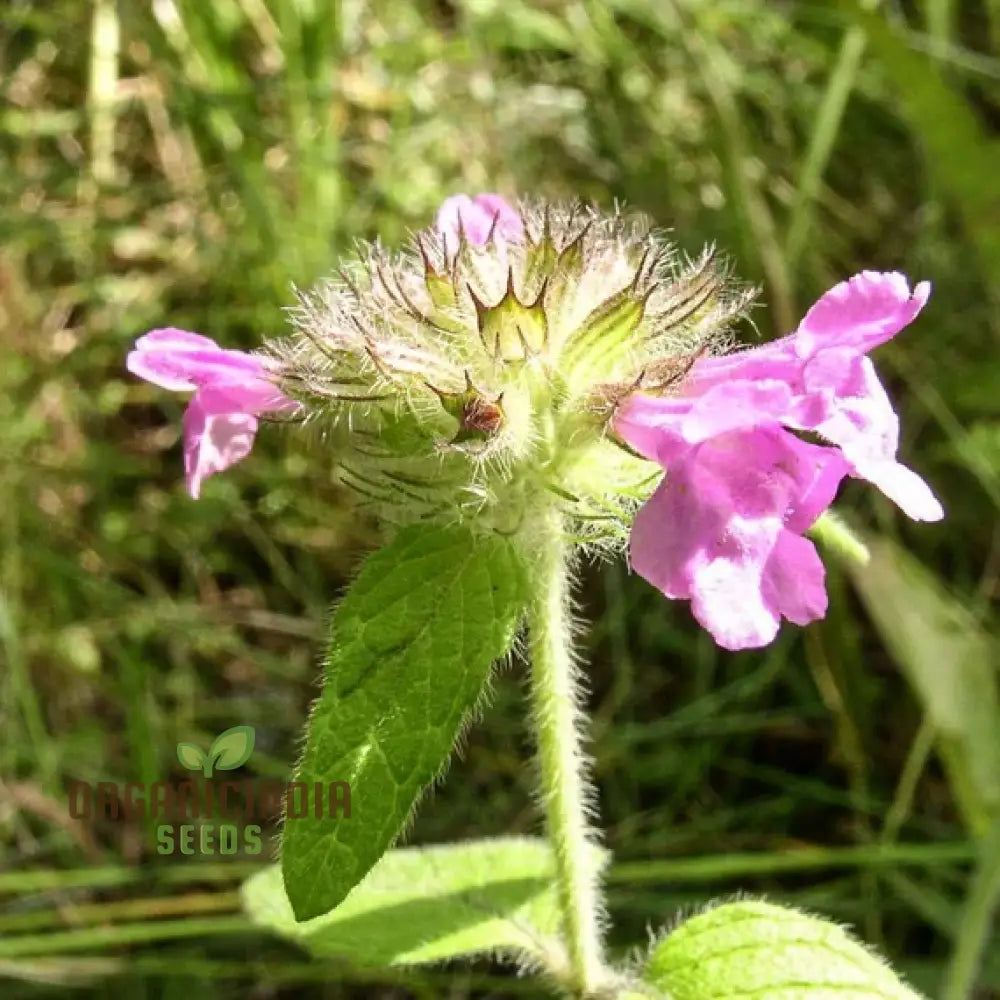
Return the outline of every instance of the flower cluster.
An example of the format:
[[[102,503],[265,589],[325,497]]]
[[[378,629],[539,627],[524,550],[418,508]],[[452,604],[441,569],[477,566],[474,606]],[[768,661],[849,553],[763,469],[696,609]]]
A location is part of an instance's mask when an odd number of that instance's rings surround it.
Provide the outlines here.
[[[655,484],[655,469],[607,432],[617,400],[635,388],[665,389],[679,379],[698,352],[713,348],[750,297],[728,283],[711,254],[684,263],[665,239],[623,215],[604,216],[583,206],[525,206],[517,211],[496,195],[451,198],[442,205],[434,226],[418,233],[409,249],[394,255],[375,245],[320,285],[302,294],[291,314],[293,335],[268,341],[261,356],[207,348],[199,335],[156,331],[141,340],[129,360],[130,369],[169,388],[198,389],[192,410],[221,377],[237,374],[237,358],[251,388],[243,401],[229,391],[227,399],[245,410],[226,414],[223,426],[241,433],[226,439],[219,428],[210,438],[197,420],[186,426],[190,486],[245,455],[258,415],[277,410],[318,430],[345,483],[387,520],[476,518],[483,526],[507,532],[531,530],[532,514],[546,504],[560,507],[571,536],[604,547],[622,545],[635,510]],[[183,366],[186,381],[164,381],[159,373]],[[262,379],[274,384],[266,400],[259,396]]]
[[[895,335],[916,317],[929,296],[929,283],[920,283],[912,292],[902,274],[864,272],[828,291],[808,312],[795,333],[760,347],[696,361],[679,391],[666,397],[635,393],[617,411],[614,430],[634,448],[668,472],[635,521],[631,542],[632,567],[671,598],[690,598],[696,619],[727,649],[761,646],[773,640],[782,617],[802,626],[825,615],[827,603],[823,566],[812,542],[802,535],[831,503],[843,478],[848,474],[869,480],[913,519],[931,521],[943,517],[942,507],[921,478],[896,460],[900,423],[866,353]],[[793,431],[813,431],[825,444],[805,441]]]
[[[620,214],[606,216],[584,206],[511,206],[498,195],[457,196],[443,203],[434,226],[417,234],[410,248],[394,256],[375,246],[312,291],[300,294],[291,336],[270,340],[261,355],[223,349],[199,334],[166,328],[141,337],[128,360],[129,370],[165,388],[195,392],[184,419],[188,490],[197,497],[203,479],[247,456],[261,416],[274,413],[318,428],[335,456],[342,478],[389,520],[472,518],[492,530],[529,535],[535,513],[558,508],[571,537],[593,545],[614,545],[631,535],[631,565],[669,597],[691,599],[696,617],[727,649],[761,645],[773,639],[782,616],[801,625],[823,615],[826,605],[822,563],[804,533],[831,502],[846,474],[873,482],[915,519],[934,520],[943,512],[923,481],[896,461],[899,422],[866,354],[912,321],[928,297],[926,282],[911,291],[903,275],[866,272],[826,293],[792,335],[755,349],[731,352],[728,331],[752,297],[729,281],[710,251],[694,261],[681,260],[663,236]]]

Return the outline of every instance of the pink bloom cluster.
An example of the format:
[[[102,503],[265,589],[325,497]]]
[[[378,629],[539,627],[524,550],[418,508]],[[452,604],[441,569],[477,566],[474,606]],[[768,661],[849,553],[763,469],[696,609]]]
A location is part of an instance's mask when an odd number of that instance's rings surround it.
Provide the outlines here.
[[[864,272],[832,288],[808,312],[795,333],[759,347],[697,361],[676,395],[631,394],[617,408],[613,430],[632,448],[665,468],[666,476],[636,518],[631,535],[631,566],[670,598],[689,599],[696,619],[728,650],[763,646],[775,637],[782,617],[802,626],[825,615],[827,603],[823,563],[805,533],[831,504],[842,480],[849,475],[869,480],[913,519],[931,521],[943,517],[942,507],[922,479],[897,461],[899,421],[866,353],[893,337],[916,317],[929,297],[928,282],[911,289],[899,273]],[[294,412],[300,406],[276,388],[266,359],[220,346],[200,334],[170,328],[154,330],[139,339],[127,359],[128,370],[166,389],[194,392],[184,417],[186,479],[190,495],[197,497],[204,479],[247,457],[262,414]],[[463,238],[478,247],[493,237],[513,243],[525,238],[522,217],[500,195],[455,196],[443,202],[434,224],[444,240],[446,256],[453,258]],[[810,432],[819,443],[802,439],[801,432]]]
[[[184,415],[185,461],[186,480],[190,496],[198,498],[203,480],[245,458],[250,452],[258,426],[258,416],[265,413],[293,412],[298,406],[268,380],[264,359],[236,350],[224,350],[208,337],[175,328],[156,329],[138,339],[126,362],[129,371],[168,390],[195,392]]]
[[[696,362],[678,395],[662,397],[633,394],[619,407],[614,424],[617,434],[645,457],[661,464],[668,474],[635,519],[630,546],[632,567],[670,598],[690,599],[695,617],[723,647],[734,650],[765,645],[775,637],[782,617],[802,626],[823,616],[827,606],[823,565],[812,542],[803,535],[829,505],[846,474],[869,480],[913,519],[931,521],[942,518],[942,507],[923,480],[897,460],[899,421],[866,353],[895,335],[915,318],[929,297],[930,285],[922,281],[912,292],[903,274],[864,272],[832,288],[808,312],[795,333],[759,347]],[[805,442],[794,431],[813,431],[825,444]]]

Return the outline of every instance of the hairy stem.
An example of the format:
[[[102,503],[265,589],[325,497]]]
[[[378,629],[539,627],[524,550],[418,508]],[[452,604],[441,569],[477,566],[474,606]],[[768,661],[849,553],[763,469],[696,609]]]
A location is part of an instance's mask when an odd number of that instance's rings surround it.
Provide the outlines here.
[[[569,605],[570,571],[560,515],[553,510],[544,521],[545,532],[535,556],[534,594],[528,609],[529,647],[531,662],[531,697],[540,775],[540,794],[545,807],[547,833],[555,854],[558,895],[562,912],[572,987],[582,996],[593,995],[604,975],[601,923],[603,908],[599,886],[600,862],[588,823],[588,811],[594,795],[587,782],[586,761],[582,750],[579,680],[572,653],[572,625]]]

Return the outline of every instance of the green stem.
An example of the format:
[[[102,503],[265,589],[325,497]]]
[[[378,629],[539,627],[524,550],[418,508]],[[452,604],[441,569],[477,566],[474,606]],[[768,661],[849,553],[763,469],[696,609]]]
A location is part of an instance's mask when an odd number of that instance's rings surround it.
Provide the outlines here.
[[[979,862],[974,872],[955,940],[955,946],[946,975],[942,997],[946,1000],[967,1000],[974,995],[978,974],[986,954],[993,926],[993,919],[1000,902],[1000,817],[996,817],[989,831],[980,842]]]
[[[809,536],[825,547],[848,569],[863,567],[870,562],[870,553],[862,538],[852,530],[842,518],[832,510],[828,510],[818,518],[808,532]]]
[[[60,956],[70,952],[101,950],[118,946],[194,938],[203,939],[210,935],[221,935],[239,933],[253,933],[254,928],[248,918],[243,916],[217,916],[213,917],[145,921],[116,925],[89,927],[47,933],[6,936],[0,941],[0,959],[4,960],[34,956]]]
[[[600,857],[586,819],[595,797],[586,780],[586,759],[582,751],[580,725],[580,686],[572,650],[572,625],[570,611],[570,575],[568,545],[564,538],[561,517],[553,510],[544,521],[544,534],[534,555],[537,561],[533,597],[528,610],[529,647],[531,662],[531,697],[540,773],[540,791],[546,814],[547,833],[555,854],[558,895],[562,913],[572,987],[583,997],[594,993],[604,976],[601,922],[604,909],[599,885]]]
[[[826,90],[816,115],[792,207],[785,245],[785,258],[790,261],[798,261],[807,245],[821,183],[843,121],[843,117],[860,69],[867,40],[866,32],[858,24],[851,24],[847,29],[842,39],[835,66],[827,83]]]

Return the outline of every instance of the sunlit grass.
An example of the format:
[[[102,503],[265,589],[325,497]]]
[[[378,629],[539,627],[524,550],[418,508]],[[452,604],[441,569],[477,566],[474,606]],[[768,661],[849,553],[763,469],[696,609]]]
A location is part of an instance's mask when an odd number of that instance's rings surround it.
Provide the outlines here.
[[[1000,942],[989,938],[996,874],[975,853],[997,812],[997,599],[1000,576],[1000,367],[996,362],[998,275],[997,116],[997,6],[927,3],[907,30],[859,4],[661,3],[654,0],[333,4],[249,0],[77,3],[11,3],[0,16],[0,837],[0,974],[5,998],[63,994],[70,983],[95,996],[246,996],[248,983],[296,984],[296,996],[537,996],[534,985],[480,969],[381,977],[315,963],[249,930],[231,894],[248,863],[160,863],[141,824],[76,825],[65,817],[65,780],[153,781],[173,773],[175,744],[245,722],[257,728],[256,774],[285,777],[316,682],[316,652],[327,606],[377,535],[351,511],[322,447],[277,430],[195,504],[182,491],[176,403],[125,376],[121,363],[132,338],[154,325],[189,326],[241,347],[280,330],[292,288],[328,271],[358,237],[395,243],[455,190],[496,189],[625,201],[667,227],[688,251],[714,240],[763,296],[748,337],[783,334],[820,290],[862,267],[899,268],[936,286],[925,316],[879,359],[903,412],[905,457],[941,492],[949,517],[939,526],[906,526],[883,500],[850,487],[837,507],[874,538],[881,561],[856,581],[830,565],[831,616],[805,636],[792,628],[761,654],[723,654],[695,628],[684,605],[668,605],[619,566],[594,568],[584,583],[597,771],[609,847],[616,945],[626,949],[677,911],[745,887],[852,922],[931,995],[966,996],[981,953],[980,996],[1000,995]],[[429,841],[535,828],[523,726],[523,677],[516,667],[497,681],[494,704],[419,817],[411,839]]]

